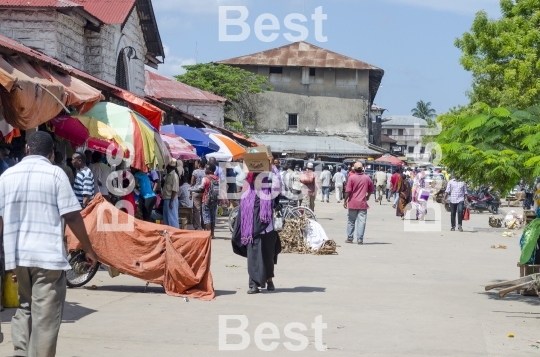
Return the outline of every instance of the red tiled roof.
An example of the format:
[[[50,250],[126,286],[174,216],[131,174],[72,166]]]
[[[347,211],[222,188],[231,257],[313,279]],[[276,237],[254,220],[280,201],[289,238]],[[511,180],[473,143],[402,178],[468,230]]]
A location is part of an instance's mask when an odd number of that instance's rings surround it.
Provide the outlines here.
[[[150,71],[145,71],[145,95],[151,97],[158,99],[171,99],[195,101],[209,101],[226,102],[226,99],[213,94],[185,84],[178,81],[158,74]]]
[[[52,7],[56,8],[71,7],[83,7],[79,4],[68,0],[0,0],[0,6],[3,7],[11,6],[16,7]]]
[[[135,4],[136,0],[71,0],[83,6],[86,11],[106,24],[123,24],[130,14]]]

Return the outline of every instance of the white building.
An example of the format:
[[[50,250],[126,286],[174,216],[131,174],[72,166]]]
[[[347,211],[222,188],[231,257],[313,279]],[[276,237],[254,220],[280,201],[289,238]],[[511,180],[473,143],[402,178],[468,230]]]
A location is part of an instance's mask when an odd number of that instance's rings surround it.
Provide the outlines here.
[[[416,161],[429,161],[429,153],[425,154],[425,148],[423,144],[423,138],[425,135],[428,124],[426,120],[412,116],[407,115],[405,116],[391,116],[383,118],[382,127],[382,134],[390,138],[396,142],[388,142],[390,151],[393,154],[397,156],[405,156]]]

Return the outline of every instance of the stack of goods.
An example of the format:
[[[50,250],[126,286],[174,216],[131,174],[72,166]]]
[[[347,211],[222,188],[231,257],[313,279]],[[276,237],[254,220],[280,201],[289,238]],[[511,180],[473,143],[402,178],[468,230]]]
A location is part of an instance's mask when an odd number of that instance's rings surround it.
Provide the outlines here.
[[[334,240],[329,240],[324,233],[324,231],[320,232],[320,226],[314,221],[309,220],[305,215],[300,217],[286,220],[283,230],[279,233],[282,246],[282,252],[286,253],[307,254],[326,255],[336,254],[337,245]]]

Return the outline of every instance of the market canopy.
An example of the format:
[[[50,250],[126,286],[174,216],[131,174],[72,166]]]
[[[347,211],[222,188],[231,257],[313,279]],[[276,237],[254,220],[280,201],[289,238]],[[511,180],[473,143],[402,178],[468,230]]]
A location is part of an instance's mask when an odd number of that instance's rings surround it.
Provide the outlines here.
[[[174,125],[166,125],[161,127],[161,133],[166,133],[178,135],[188,141],[192,145],[196,148],[197,154],[201,157],[205,156],[210,153],[217,152],[220,148],[210,137],[204,134],[201,130],[183,125]]]
[[[385,156],[381,157],[374,161],[379,162],[386,162],[396,166],[403,166],[404,164],[400,159],[394,156]]]
[[[219,151],[206,155],[207,159],[213,157],[218,161],[228,161],[237,160],[241,158],[245,154],[246,150],[241,146],[229,138],[221,134],[215,134],[207,131],[207,135],[219,146]]]
[[[161,134],[161,137],[167,146],[173,158],[183,160],[195,160],[199,159],[195,147],[190,144],[182,138],[176,135],[172,134]]]

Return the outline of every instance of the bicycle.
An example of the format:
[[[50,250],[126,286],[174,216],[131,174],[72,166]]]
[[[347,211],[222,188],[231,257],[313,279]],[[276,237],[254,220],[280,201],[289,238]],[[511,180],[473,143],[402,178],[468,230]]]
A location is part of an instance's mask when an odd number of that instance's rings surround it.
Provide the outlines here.
[[[306,207],[298,203],[301,201],[295,201],[288,199],[284,197],[281,197],[279,206],[276,208],[280,211],[285,223],[289,219],[298,218],[305,215],[308,219],[312,220],[317,221],[316,215],[310,208]],[[230,211],[228,222],[230,231],[233,232],[236,218],[238,216],[239,206]]]

